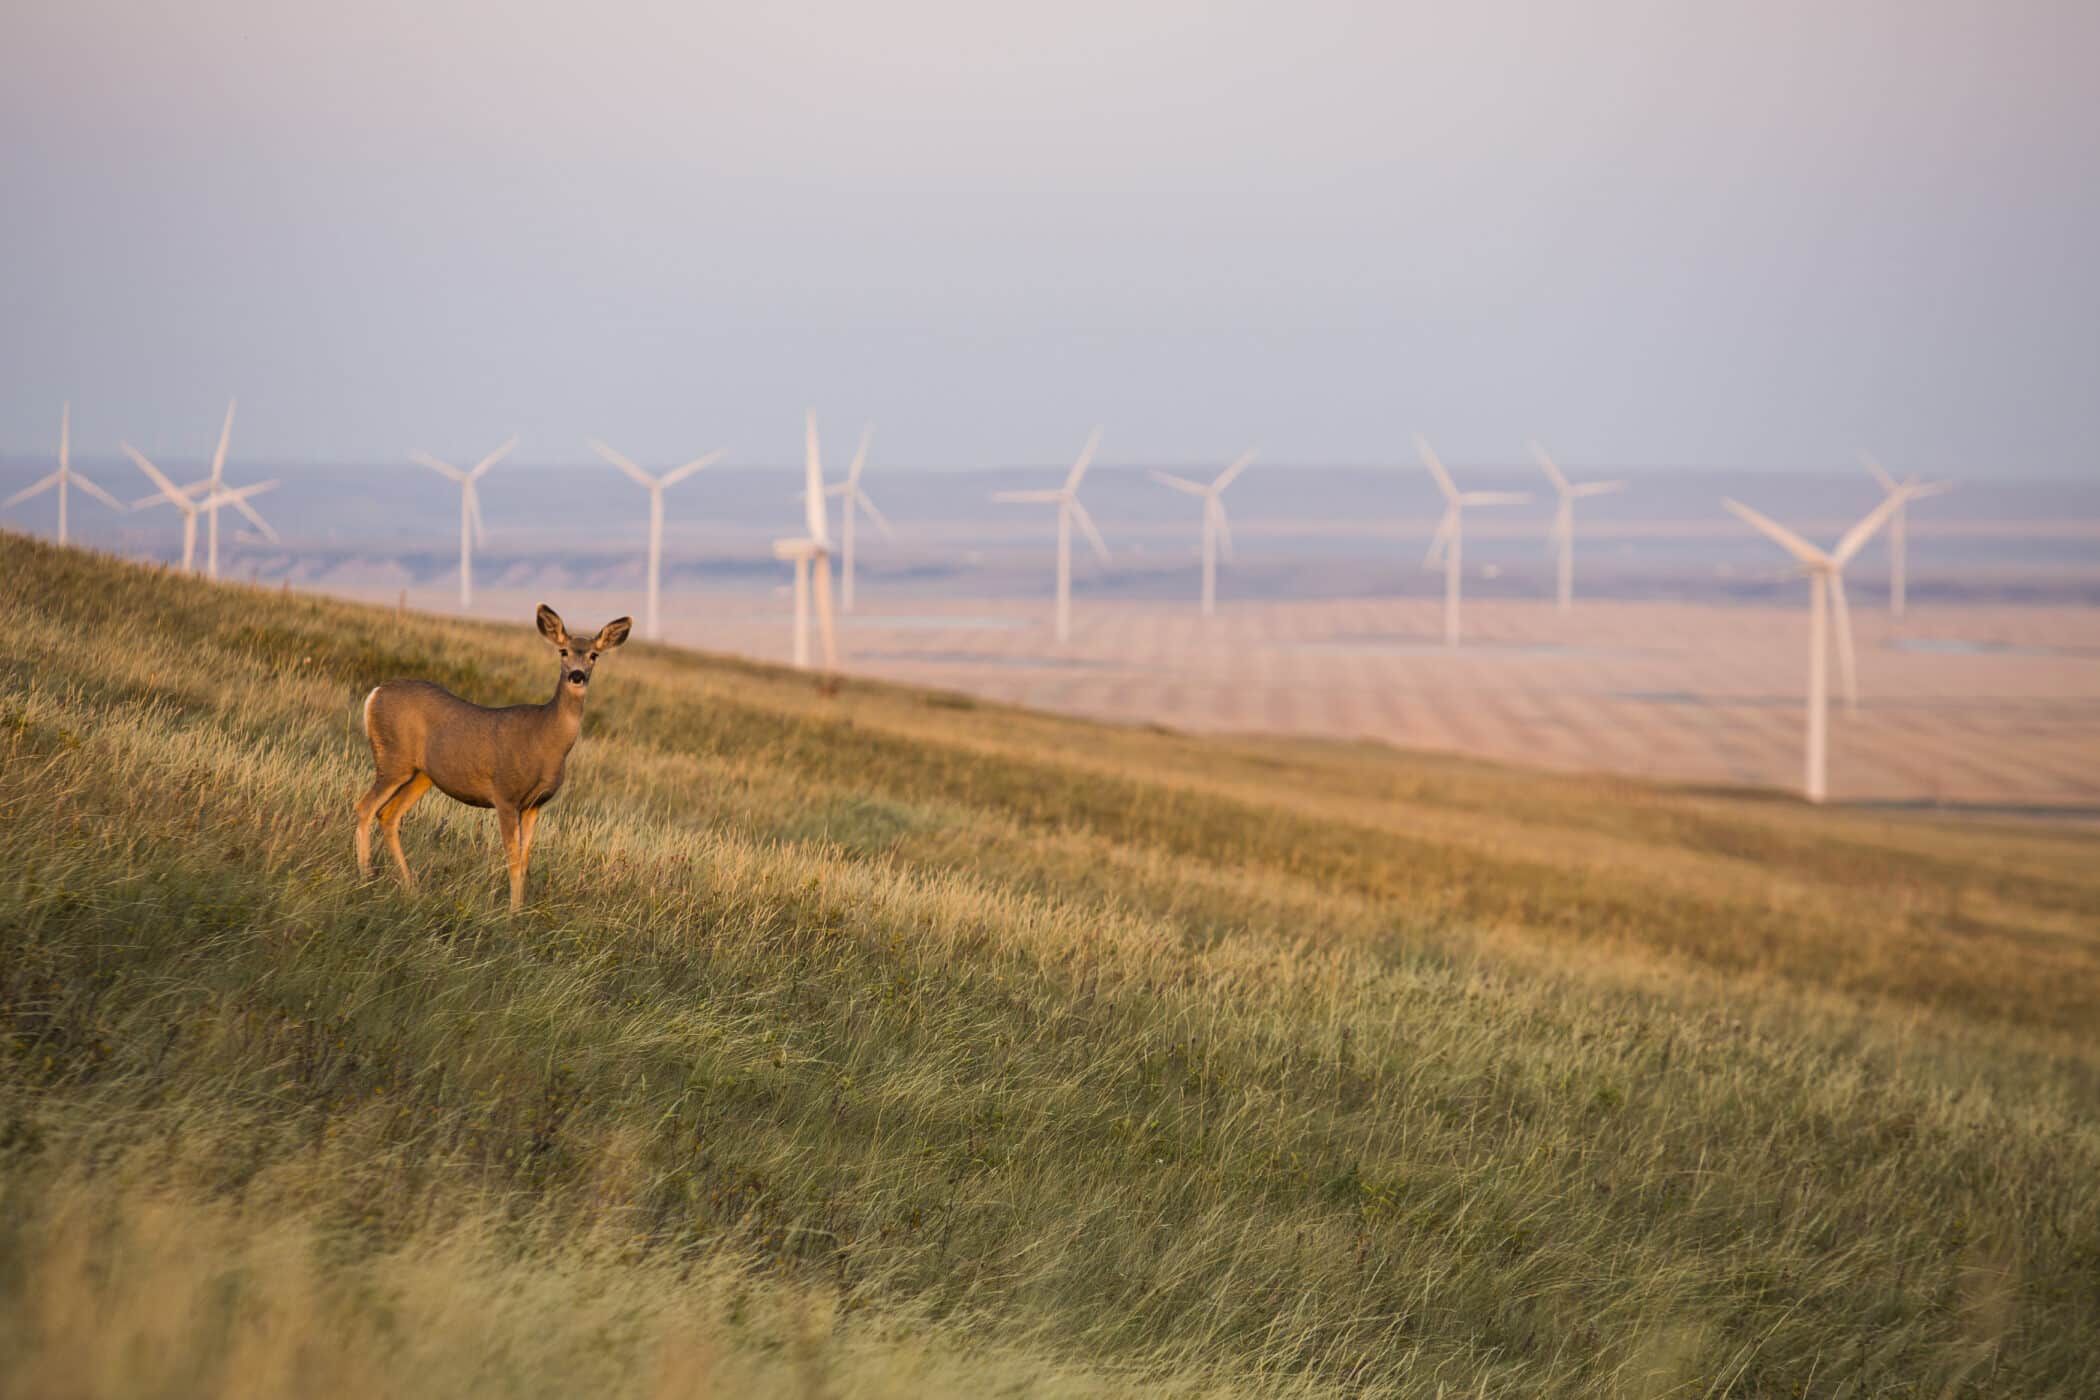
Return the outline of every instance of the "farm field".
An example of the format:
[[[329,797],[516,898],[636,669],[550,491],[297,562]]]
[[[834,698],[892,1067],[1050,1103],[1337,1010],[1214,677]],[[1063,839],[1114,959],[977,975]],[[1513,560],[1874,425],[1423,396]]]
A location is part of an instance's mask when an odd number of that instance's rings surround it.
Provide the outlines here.
[[[1229,603],[1208,623],[1188,604],[1080,600],[1069,647],[1054,645],[1047,602],[938,602],[871,597],[839,629],[846,671],[1095,718],[1202,732],[1363,739],[1572,772],[1595,771],[1695,784],[1800,789],[1808,623],[1804,593],[1788,606],[1593,601],[1563,617],[1550,604],[1487,598],[1465,604],[1466,643],[1455,657],[1441,646],[1441,600]],[[1854,716],[1833,700],[1831,782],[1836,801],[2038,810],[2089,819],[2100,815],[2100,610],[2079,607],[1926,606],[1901,623],[1888,617],[1875,590],[1859,586],[1854,607],[1863,702]],[[791,625],[781,602],[744,596],[666,595],[666,639],[778,662],[790,657]],[[538,594],[504,587],[477,595],[478,615],[529,616]],[[608,613],[636,607],[635,590],[564,590],[561,595]],[[444,611],[457,600],[442,589],[419,589],[410,604]]]
[[[1433,604],[1233,608],[1224,660],[1199,660],[1185,609],[1081,607],[1072,665],[1027,669],[1045,639],[1016,626],[853,625],[837,694],[761,661],[633,643],[601,664],[566,788],[541,825],[528,910],[509,916],[492,818],[431,797],[403,827],[421,891],[355,877],[348,811],[370,770],[355,715],[373,683],[421,674],[485,704],[543,699],[555,669],[523,603],[499,624],[200,581],[6,535],[0,573],[0,1079],[0,1394],[1014,1395],[2078,1395],[2100,1335],[2100,837],[2079,826],[1801,804],[1783,797],[1510,767],[1343,736],[1726,783],[1789,782],[1798,765],[1800,617],[1585,607],[1565,644],[1633,656],[1532,655],[1543,610],[1469,608],[1484,654],[1455,663],[1427,652]],[[1915,635],[2009,646],[1977,655],[1896,648],[1861,607],[1862,673],[1873,718],[1940,745],[1944,799],[2024,806],[2090,801],[2095,682],[2089,623],[2039,610],[1917,620]],[[1602,686],[1749,697],[1718,771],[1691,770],[1690,704],[1580,698]],[[1832,768],[1840,797],[1910,796],[1929,770],[1840,736]],[[1356,678],[1368,726],[1264,710],[1311,672]],[[707,623],[711,647],[784,651],[785,618],[751,606]],[[1705,632],[1724,664],[1685,679],[1687,639]],[[577,629],[611,614],[569,594],[551,599]]]

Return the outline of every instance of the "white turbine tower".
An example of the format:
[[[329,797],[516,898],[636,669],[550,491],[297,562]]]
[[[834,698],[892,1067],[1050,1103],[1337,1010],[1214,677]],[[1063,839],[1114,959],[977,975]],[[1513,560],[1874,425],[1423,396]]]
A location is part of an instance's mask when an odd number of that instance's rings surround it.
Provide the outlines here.
[[[659,605],[661,548],[664,519],[664,490],[720,459],[726,452],[720,450],[704,455],[658,477],[652,476],[623,455],[603,443],[593,440],[590,446],[606,461],[650,491],[650,498],[645,635],[653,640],[660,638]]]
[[[1954,488],[1951,482],[1921,483],[1914,474],[1900,483],[1872,456],[1862,451],[1861,459],[1888,496],[1900,498],[1890,522],[1890,570],[1889,600],[1891,614],[1900,620],[1906,612],[1907,506],[1909,501],[1942,494]]]
[[[1463,509],[1468,506],[1518,505],[1532,499],[1529,492],[1459,491],[1425,438],[1418,434],[1415,439],[1419,455],[1446,499],[1446,508],[1424,560],[1424,568],[1434,567],[1441,556],[1445,569],[1444,644],[1456,648],[1460,639],[1460,613]]]
[[[412,460],[435,471],[460,485],[462,492],[460,535],[460,606],[464,611],[472,606],[472,548],[475,541],[486,539],[478,495],[478,482],[490,469],[516,446],[518,440],[515,434],[502,445],[479,461],[471,470],[464,471],[429,454],[418,451],[408,454]]]
[[[857,512],[864,509],[888,539],[895,539],[890,525],[859,484],[864,469],[872,434],[872,426],[864,429],[847,475],[843,481],[825,488],[827,494],[843,497],[841,549],[842,581],[842,605],[846,612],[855,610],[855,529]]]
[[[1090,436],[1061,488],[1056,490],[1010,491],[994,493],[992,500],[1008,503],[1056,503],[1059,508],[1055,633],[1059,644],[1070,639],[1070,574],[1071,528],[1076,520],[1100,560],[1105,564],[1109,558],[1106,546],[1089,515],[1077,498],[1077,489],[1098,447],[1101,431],[1098,426]]]
[[[1811,583],[1810,657],[1807,714],[1805,793],[1809,801],[1821,803],[1827,794],[1827,674],[1831,612],[1835,614],[1836,646],[1848,710],[1857,709],[1856,661],[1842,570],[1902,502],[1901,492],[1889,496],[1847,533],[1828,554],[1762,514],[1732,499],[1723,499],[1727,509],[1792,553]]]
[[[1216,565],[1220,546],[1228,560],[1232,554],[1231,533],[1221,498],[1226,487],[1255,460],[1256,452],[1250,450],[1237,459],[1207,486],[1166,472],[1154,471],[1150,473],[1155,481],[1203,500],[1201,612],[1205,616],[1214,615]]]
[[[164,502],[174,505],[184,516],[183,571],[193,573],[198,517],[201,512],[229,504],[242,511],[268,539],[275,543],[277,535],[249,502],[249,498],[272,490],[279,483],[270,480],[234,490],[219,488],[200,501],[177,486],[135,448],[126,442],[121,447],[156,487],[157,494],[143,499],[137,504],[147,506]]]
[[[57,491],[58,513],[58,544],[68,544],[68,486],[74,484],[115,510],[122,511],[129,509],[122,502],[81,474],[71,470],[69,459],[70,427],[70,402],[62,407],[61,435],[57,470],[1,502],[0,508],[12,507],[55,486]]]
[[[817,433],[813,411],[805,416],[805,486],[803,494],[807,536],[776,540],[773,546],[775,557],[795,563],[795,603],[794,664],[801,669],[809,666],[809,625],[811,581],[814,573],[816,607],[826,670],[836,670],[837,664],[829,562],[831,551]]]
[[[1533,440],[1530,444],[1533,455],[1556,489],[1559,501],[1551,531],[1551,538],[1556,555],[1558,609],[1564,612],[1572,607],[1574,534],[1573,503],[1578,499],[1624,491],[1629,483],[1623,480],[1571,484],[1539,443]]]

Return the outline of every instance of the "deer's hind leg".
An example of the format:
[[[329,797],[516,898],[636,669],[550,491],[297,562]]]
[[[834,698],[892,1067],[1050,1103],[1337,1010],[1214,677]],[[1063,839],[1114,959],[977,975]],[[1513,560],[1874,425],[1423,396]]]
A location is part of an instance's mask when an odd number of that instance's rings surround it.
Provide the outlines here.
[[[427,773],[418,770],[385,801],[378,813],[379,823],[388,847],[406,887],[414,890],[416,882],[407,862],[399,837],[400,822],[409,810],[432,787],[432,780]]]
[[[369,878],[372,873],[370,827],[383,806],[416,776],[413,768],[390,772],[382,769],[375,778],[370,788],[355,804],[356,823],[354,842],[360,876]]]

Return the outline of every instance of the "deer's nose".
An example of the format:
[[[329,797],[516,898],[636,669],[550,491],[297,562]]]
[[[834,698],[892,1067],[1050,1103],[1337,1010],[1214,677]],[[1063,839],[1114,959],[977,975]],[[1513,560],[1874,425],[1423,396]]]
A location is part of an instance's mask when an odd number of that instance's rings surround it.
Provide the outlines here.
[[[567,677],[570,682],[576,684],[588,684],[588,674],[581,670],[572,670]]]

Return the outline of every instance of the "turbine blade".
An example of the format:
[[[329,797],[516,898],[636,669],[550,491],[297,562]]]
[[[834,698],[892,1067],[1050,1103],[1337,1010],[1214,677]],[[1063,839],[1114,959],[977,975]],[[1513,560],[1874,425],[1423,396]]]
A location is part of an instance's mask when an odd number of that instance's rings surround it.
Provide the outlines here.
[[[1002,503],[1044,503],[1059,502],[1065,499],[1065,493],[1057,490],[1030,490],[1026,491],[1004,491],[992,493],[990,500]]]
[[[1535,459],[1545,472],[1558,492],[1565,494],[1570,491],[1570,484],[1539,442],[1532,440],[1528,444]]]
[[[204,501],[200,502],[200,506],[239,504],[251,497],[265,493],[277,487],[280,483],[274,478],[235,489],[223,488]]]
[[[859,505],[882,531],[887,539],[895,540],[894,532],[889,523],[865,492],[856,488],[853,493],[853,497]]]
[[[1835,567],[1841,569],[1881,527],[1889,517],[1905,503],[1908,495],[1900,490],[1885,497],[1884,501],[1842,537],[1831,557]]]
[[[1228,519],[1220,498],[1216,495],[1211,495],[1206,502],[1206,511],[1215,522],[1224,557],[1228,559],[1233,558],[1233,542]]]
[[[474,540],[478,546],[486,543],[487,534],[478,492],[470,480],[465,489],[465,494],[472,527]]]
[[[1081,453],[1072,466],[1062,489],[1067,494],[1075,491],[1096,453],[1102,433],[1101,427],[1097,425],[1092,431]]]
[[[1816,565],[1829,565],[1832,561],[1829,556],[1803,539],[1797,534],[1751,508],[1732,499],[1724,498],[1723,505],[1734,514],[1778,543],[1802,563]]]
[[[1448,502],[1457,503],[1459,495],[1451,478],[1423,435],[1416,434],[1414,440],[1420,458],[1434,478]]]
[[[223,470],[230,441],[230,432],[234,418],[236,401],[230,399],[214,455],[209,482],[215,489],[223,480]]]
[[[1829,575],[1833,610],[1834,638],[1838,653],[1841,682],[1848,709],[1856,709],[1858,701],[1857,663],[1850,617],[1841,570],[1833,569]]]
[[[1862,462],[1886,492],[1892,492],[1898,489],[1898,483],[1874,456],[1862,450],[1858,455]]]
[[[661,485],[667,487],[674,484],[722,459],[726,454],[726,449],[720,449],[702,456],[686,463],[666,474],[661,480]]]
[[[40,492],[57,484],[66,473],[55,471],[30,486],[26,487],[0,502],[0,508],[10,507],[34,496]],[[85,479],[74,476],[77,482]]]
[[[654,488],[658,481],[629,459],[601,441],[593,439],[588,444],[601,458],[622,471],[637,483],[647,488]]]
[[[1084,506],[1076,497],[1069,496],[1065,498],[1068,508],[1101,562],[1105,564],[1109,562],[1109,554],[1106,544]]]
[[[518,444],[517,436],[513,435],[494,451],[483,458],[468,474],[472,477],[478,479],[512,451]]]
[[[1441,560],[1457,521],[1460,507],[1455,503],[1448,506],[1433,536],[1423,564],[1424,568],[1435,567]]]
[[[427,467],[456,482],[464,482],[468,475],[457,468],[430,455],[419,451],[411,451],[408,455],[410,460]]]
[[[1462,493],[1457,503],[1469,506],[1511,505],[1527,503],[1533,498],[1529,492],[1512,492],[1475,491]]]
[[[1927,498],[1944,494],[1954,489],[1955,483],[1951,482],[1913,484],[1906,488],[1909,499],[1914,500]]]
[[[76,471],[67,473],[71,482],[89,493],[113,509],[123,512],[129,508],[115,496]]]
[[[1249,449],[1227,467],[1221,475],[1212,482],[1210,489],[1212,493],[1221,493],[1240,474],[1257,459],[1258,452],[1254,449]]]
[[[120,444],[122,449],[147,476],[160,491],[160,496],[188,514],[196,509],[195,503],[181,491],[145,457],[128,443]],[[155,503],[158,498],[147,497],[134,504],[143,505]]]
[[[1625,480],[1610,480],[1577,485],[1572,488],[1570,494],[1579,498],[1611,494],[1626,490],[1630,483]]]
[[[867,425],[864,429],[849,467],[846,480],[848,485],[857,486],[866,462],[872,435],[872,425]]]
[[[272,543],[278,543],[280,538],[269,524],[245,498],[237,498],[231,503]]]
[[[1209,494],[1209,489],[1197,483],[1166,472],[1154,470],[1148,473],[1152,478],[1162,484],[1191,495],[1206,498]]]
[[[804,496],[806,522],[810,538],[820,544],[828,543],[827,512],[825,508],[818,435],[813,410],[806,412],[805,435],[805,470],[806,478]]]

